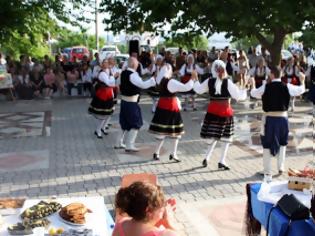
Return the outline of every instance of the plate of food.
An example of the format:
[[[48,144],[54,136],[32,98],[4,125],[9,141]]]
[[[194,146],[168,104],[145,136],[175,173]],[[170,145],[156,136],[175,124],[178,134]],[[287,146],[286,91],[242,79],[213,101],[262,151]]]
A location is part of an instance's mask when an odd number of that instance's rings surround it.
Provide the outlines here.
[[[73,226],[84,226],[86,223],[86,219],[85,215],[88,213],[92,213],[93,212],[84,205],[85,204],[79,203],[72,203],[60,209],[59,214],[58,214],[62,221],[67,224]]]

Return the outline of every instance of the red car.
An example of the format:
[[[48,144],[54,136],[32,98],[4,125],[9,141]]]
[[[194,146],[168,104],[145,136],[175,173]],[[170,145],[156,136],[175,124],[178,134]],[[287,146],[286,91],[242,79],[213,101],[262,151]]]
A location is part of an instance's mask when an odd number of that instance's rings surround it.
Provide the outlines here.
[[[70,61],[73,62],[77,61],[77,60],[81,61],[82,60],[84,56],[90,57],[90,53],[88,49],[86,47],[82,46],[77,46],[79,47],[74,47],[71,49],[70,56]]]

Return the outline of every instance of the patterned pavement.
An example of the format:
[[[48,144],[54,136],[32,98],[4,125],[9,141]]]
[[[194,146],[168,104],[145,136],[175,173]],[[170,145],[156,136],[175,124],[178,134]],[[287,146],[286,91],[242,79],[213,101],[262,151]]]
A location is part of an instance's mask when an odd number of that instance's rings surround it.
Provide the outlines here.
[[[152,156],[156,143],[153,136],[146,131],[153,115],[150,111],[151,101],[149,97],[143,96],[141,104],[144,120],[144,126],[137,137],[137,144],[141,151],[135,154],[126,154],[123,150],[113,150],[114,143],[119,130],[118,119],[119,105],[112,119],[112,127],[109,131],[109,135],[100,140],[96,139],[93,133],[97,123],[95,119],[87,114],[89,99],[82,98],[28,101],[1,102],[0,111],[0,197],[11,196],[24,196],[32,198],[55,196],[104,196],[106,205],[112,210],[115,192],[119,189],[122,174],[148,172],[156,174],[166,194],[177,199],[178,205],[176,217],[181,235],[208,235],[203,232],[212,232],[212,235],[243,235],[243,215],[245,203],[245,183],[261,181],[261,177],[256,173],[262,169],[262,149],[260,145],[261,107],[251,108],[252,102],[248,101],[235,105],[235,139],[228,152],[228,162],[232,171],[221,171],[217,169],[217,163],[221,153],[220,144],[216,148],[207,168],[202,168],[201,164],[208,145],[205,140],[200,139],[199,134],[207,103],[206,99],[198,98],[198,112],[182,112],[186,132],[179,144],[178,155],[182,160],[181,164],[168,161],[170,146],[168,141],[161,151],[161,162],[152,162]],[[286,167],[302,168],[313,161],[313,144],[312,107],[307,103],[299,100],[296,113],[290,113],[289,120],[291,126]],[[275,171],[276,160],[272,160]],[[284,179],[284,175],[275,179]]]

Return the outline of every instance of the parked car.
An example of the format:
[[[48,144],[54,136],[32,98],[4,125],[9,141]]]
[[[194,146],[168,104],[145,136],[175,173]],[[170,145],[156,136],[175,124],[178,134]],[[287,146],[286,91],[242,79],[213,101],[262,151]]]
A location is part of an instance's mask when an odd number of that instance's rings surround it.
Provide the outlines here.
[[[67,57],[69,60],[71,56],[71,52],[72,48],[70,47],[66,48],[65,48],[61,50],[62,55],[63,57]]]
[[[88,49],[86,47],[82,46],[76,46],[78,47],[73,47],[70,54],[70,61],[73,62],[74,62],[75,59],[80,61],[82,60],[84,56],[90,57],[90,53]]]
[[[115,56],[116,63],[120,69],[121,67],[122,69],[123,64],[128,60],[129,56],[129,54],[118,54]]]
[[[117,46],[115,45],[107,45],[105,46],[100,50],[99,55],[101,61],[110,56],[115,56],[119,54],[120,54],[120,52]]]

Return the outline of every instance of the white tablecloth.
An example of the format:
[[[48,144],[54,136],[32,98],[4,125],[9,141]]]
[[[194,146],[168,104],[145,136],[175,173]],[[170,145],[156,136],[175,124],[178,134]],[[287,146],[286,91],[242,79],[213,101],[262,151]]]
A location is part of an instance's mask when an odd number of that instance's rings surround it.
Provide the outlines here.
[[[280,182],[262,183],[262,184],[257,196],[258,200],[261,201],[267,202],[272,204],[276,204],[284,194],[294,194],[299,201],[303,203],[306,207],[310,208],[311,194],[309,193],[306,194],[300,191],[297,191],[288,189],[288,181],[278,181]]]
[[[86,216],[86,224],[82,227],[92,229],[95,236],[111,236],[111,229],[113,225],[113,221],[109,215],[107,208],[102,197],[83,197],[81,198],[58,198],[54,200],[58,202],[63,206],[67,205],[74,202],[78,202],[82,203],[88,207],[94,213],[88,213],[84,216]],[[58,213],[55,213],[47,218],[51,223],[48,228],[48,229],[52,227],[57,228],[62,228],[66,230],[73,228],[80,228],[80,226],[72,226],[65,223],[61,220]],[[3,216],[5,224],[0,228],[0,235],[5,236],[9,235],[7,231],[7,227],[12,224],[16,224],[18,222],[22,222],[18,215],[12,215],[10,216]],[[25,209],[37,204],[40,200],[26,200],[23,207],[20,211],[21,214]]]

